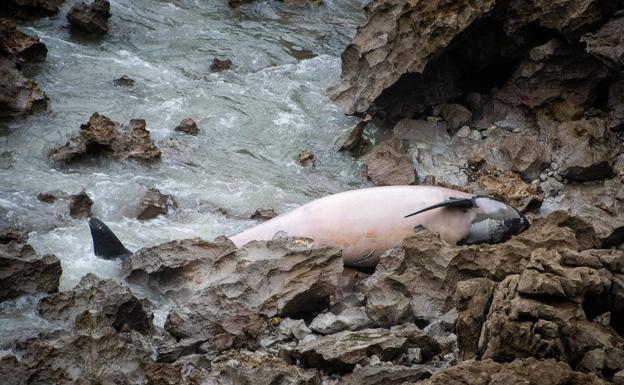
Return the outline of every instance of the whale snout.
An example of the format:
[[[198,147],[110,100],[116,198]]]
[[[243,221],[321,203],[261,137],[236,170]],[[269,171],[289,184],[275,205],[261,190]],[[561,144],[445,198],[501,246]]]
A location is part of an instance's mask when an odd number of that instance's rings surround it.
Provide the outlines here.
[[[477,213],[471,224],[469,232],[465,238],[459,243],[463,244],[496,243],[503,242],[509,239],[513,236],[521,233],[529,228],[530,224],[527,218],[517,210],[509,205],[489,197],[479,197],[476,201],[476,207]]]

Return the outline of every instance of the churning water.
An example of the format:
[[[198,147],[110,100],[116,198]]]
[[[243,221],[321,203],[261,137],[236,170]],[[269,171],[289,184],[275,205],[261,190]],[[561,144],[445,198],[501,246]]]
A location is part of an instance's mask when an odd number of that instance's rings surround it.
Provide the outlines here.
[[[233,233],[255,224],[246,219],[257,207],[272,207],[279,213],[321,196],[363,186],[352,158],[335,152],[332,145],[335,137],[354,122],[329,100],[324,91],[340,74],[340,54],[364,18],[362,8],[366,0],[325,0],[322,6],[289,7],[278,1],[259,1],[232,11],[225,0],[112,0],[111,32],[101,40],[87,41],[70,36],[64,16],[70,3],[56,16],[21,28],[40,37],[50,50],[46,62],[26,68],[50,97],[50,111],[0,126],[0,225],[20,225],[34,230],[29,241],[39,253],[53,253],[61,259],[63,270],[61,289],[72,288],[87,272],[120,280],[118,263],[95,258],[86,221],[69,219],[63,202],[50,205],[37,201],[38,192],[60,190],[73,194],[84,188],[94,201],[93,214],[108,223],[130,250],[175,239],[198,236],[207,239]],[[136,163],[99,160],[68,166],[55,165],[48,160],[50,148],[66,142],[95,111],[123,123],[133,118],[145,119],[152,136],[164,153],[160,164],[147,167]],[[49,327],[33,312],[38,298],[27,297],[0,305],[0,343]],[[144,223],[135,219],[139,200],[149,186],[174,195],[180,207],[171,214]],[[172,130],[185,116],[194,118],[202,130],[198,136],[188,136]],[[305,169],[295,163],[295,155],[303,148],[312,149],[318,162],[314,169]],[[231,59],[235,65],[232,71],[211,74],[209,67],[214,57]],[[138,82],[131,88],[114,87],[112,80],[126,74]],[[222,216],[217,208],[227,209],[233,216]]]

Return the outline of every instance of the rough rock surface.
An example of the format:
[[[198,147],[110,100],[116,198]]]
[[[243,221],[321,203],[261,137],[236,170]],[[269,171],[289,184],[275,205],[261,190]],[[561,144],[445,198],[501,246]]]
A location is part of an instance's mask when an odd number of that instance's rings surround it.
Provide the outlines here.
[[[196,135],[199,133],[199,129],[197,123],[191,118],[185,118],[176,126],[174,130],[176,131],[185,133],[191,135]]]
[[[81,125],[79,135],[69,140],[65,145],[54,148],[50,154],[50,158],[55,161],[63,161],[68,162],[85,155],[102,156],[121,160],[132,159],[147,162],[159,161],[161,153],[152,140],[144,120],[138,119],[131,120],[128,126],[124,127],[106,117],[98,113],[94,113],[90,118],[88,123]]]
[[[0,117],[4,118],[11,117],[21,116],[41,112],[47,109],[49,99],[39,87],[35,81],[26,78],[17,70],[15,62],[0,55]]]
[[[411,157],[402,151],[400,139],[389,140],[373,147],[370,152],[363,156],[361,159],[366,168],[366,176],[377,185],[381,186],[390,185],[405,185],[414,184],[416,180],[416,172],[412,163]]]
[[[208,342],[204,349],[211,351],[220,351],[233,345],[247,344],[253,347],[255,338],[266,329],[270,318],[276,316],[293,316],[320,309],[329,305],[330,296],[335,292],[342,272],[342,261],[340,251],[330,248],[310,249],[305,240],[257,242],[252,242],[237,250],[229,240],[223,239],[215,242],[196,240],[175,241],[148,249],[142,249],[124,261],[124,271],[129,272],[132,280],[146,282],[163,293],[178,299],[179,304],[168,315],[165,328],[178,339],[194,337]]]
[[[72,32],[75,32],[92,35],[103,35],[109,31],[108,19],[111,17],[110,8],[110,4],[108,0],[93,0],[92,3],[81,2],[74,5],[68,13],[67,16]]]
[[[518,209],[533,206],[539,206],[544,198],[543,194],[537,186],[524,182],[518,175],[510,171],[502,171],[494,169],[483,173],[479,177],[477,181],[478,186],[488,194],[500,200],[509,204]]]
[[[359,27],[355,38],[342,54],[342,73],[340,82],[332,88],[330,92],[336,101],[346,107],[349,113],[362,113],[367,111],[374,100],[382,94],[383,90],[397,82],[402,75],[408,73],[422,73],[428,61],[440,53],[454,38],[474,21],[493,8],[495,0],[476,2],[463,1],[444,3],[437,2],[427,3],[411,3],[404,1],[396,1],[389,3],[382,1],[373,1],[365,7],[368,20],[363,26]],[[417,47],[417,52],[411,49]]]
[[[351,374],[343,376],[337,384],[344,385],[397,385],[415,382],[425,379],[431,376],[431,370],[421,366],[406,366],[381,363],[383,364],[372,365],[356,368]]]
[[[149,188],[144,195],[139,205],[139,212],[136,219],[145,220],[154,219],[160,215],[164,215],[168,213],[170,209],[175,209],[178,205],[171,195],[164,194],[155,188]]]
[[[3,2],[3,7],[0,8],[0,14],[1,16],[13,18],[21,20],[53,15],[59,11],[59,8],[66,0],[7,0]]]
[[[304,149],[299,152],[296,158],[297,162],[304,167],[314,167],[315,163],[315,157],[312,151],[307,149]]]
[[[28,243],[26,234],[17,230],[5,229],[0,229],[0,301],[12,299],[25,294],[52,293],[58,291],[59,283],[62,271],[59,259],[53,255],[38,255]]]
[[[148,301],[139,299],[132,294],[128,288],[110,279],[101,279],[92,274],[88,274],[81,279],[77,286],[70,290],[57,293],[42,299],[38,305],[38,310],[41,316],[49,320],[65,322],[69,325],[75,325],[76,329],[81,328],[80,320],[87,314],[91,318],[91,322],[87,324],[91,331],[98,331],[110,327],[118,331],[122,329],[131,329],[147,335],[152,327],[152,315]]]
[[[277,216],[278,214],[273,210],[275,209],[269,209],[259,208],[255,210],[255,211],[250,217],[250,219],[259,220],[264,221],[269,220]]]
[[[370,145],[370,141],[364,137],[364,131],[371,118],[369,114],[354,126],[348,130],[339,137],[336,140],[335,146],[337,150],[342,152],[346,151],[357,157],[364,153]]]
[[[231,60],[230,59],[226,59],[222,60],[217,58],[214,58],[211,65],[210,66],[210,70],[214,72],[220,72],[231,69],[233,64]]]
[[[70,216],[75,219],[82,219],[91,217],[91,210],[93,202],[89,196],[84,190],[79,193],[74,195],[69,196],[69,204]]]
[[[16,28],[15,22],[5,19],[0,19],[0,51],[7,55],[13,56],[17,58],[18,62],[27,62],[40,61],[45,59],[47,55],[47,47],[40,40],[37,36],[31,36],[22,32]]]
[[[132,87],[136,84],[135,80],[126,75],[122,75],[121,77],[113,80],[113,84],[118,87]]]
[[[593,376],[573,371],[565,363],[548,360],[541,361],[534,359],[519,360],[508,363],[498,363],[491,360],[477,361],[469,360],[434,374],[430,379],[418,383],[422,385],[451,385],[514,384],[537,385],[602,385],[607,383]]]

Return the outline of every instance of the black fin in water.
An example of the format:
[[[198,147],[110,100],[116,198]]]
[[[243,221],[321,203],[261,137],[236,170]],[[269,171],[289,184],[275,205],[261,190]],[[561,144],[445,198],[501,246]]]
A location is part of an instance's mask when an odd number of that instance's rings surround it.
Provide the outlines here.
[[[94,217],[89,219],[89,227],[91,232],[93,243],[94,252],[96,256],[106,259],[125,259],[133,253],[128,250],[111,230],[100,220]]]
[[[476,196],[472,198],[454,198],[452,197],[445,201],[425,208],[413,213],[406,216],[403,218],[407,218],[430,210],[443,207],[451,207],[461,209],[468,209],[476,207],[475,198],[477,198]]]

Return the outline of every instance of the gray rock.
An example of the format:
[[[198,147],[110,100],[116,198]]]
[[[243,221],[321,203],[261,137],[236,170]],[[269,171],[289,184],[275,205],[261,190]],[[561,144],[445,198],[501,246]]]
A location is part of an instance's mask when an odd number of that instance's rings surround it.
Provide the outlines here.
[[[149,188],[145,193],[139,205],[139,212],[136,219],[145,220],[153,219],[161,215],[165,215],[172,209],[177,208],[177,203],[171,195],[164,194],[159,190],[155,188]]]
[[[345,330],[360,330],[372,326],[372,322],[368,317],[364,308],[360,307],[358,308],[348,308],[337,315],[329,312],[327,313],[322,313],[313,319],[310,325],[310,329],[322,334],[330,334]]]
[[[431,369],[420,366],[409,366],[395,365],[384,363],[377,365],[370,365],[362,367],[358,367],[351,373],[340,378],[337,385],[396,385],[417,382],[431,376]]]
[[[456,132],[461,126],[469,125],[472,119],[472,112],[465,107],[459,104],[444,104],[441,108],[441,114],[442,118],[446,121],[451,132]]]
[[[371,151],[362,157],[361,159],[366,167],[366,174],[370,180],[377,185],[381,186],[392,185],[407,185],[415,183],[416,179],[416,172],[413,165],[411,157],[402,151],[400,139],[395,138],[374,146]]]

